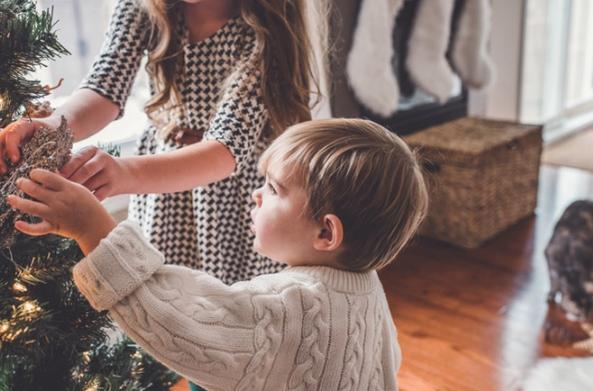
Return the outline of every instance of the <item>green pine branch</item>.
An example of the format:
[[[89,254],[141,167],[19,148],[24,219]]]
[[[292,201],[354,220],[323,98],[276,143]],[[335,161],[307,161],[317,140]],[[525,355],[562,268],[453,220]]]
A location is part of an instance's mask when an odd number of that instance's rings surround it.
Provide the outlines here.
[[[48,92],[38,80],[28,80],[27,76],[39,66],[47,66],[46,62],[69,53],[65,47],[58,41],[53,20],[53,9],[37,12],[34,1],[29,0],[0,0],[0,127],[5,126],[22,114],[25,104],[48,94]]]
[[[0,391],[43,391],[47,390],[80,391],[90,387],[102,391],[166,391],[173,385],[177,376],[126,340],[111,344],[106,332],[113,326],[106,313],[94,311],[73,283],[70,268],[84,256],[74,241],[52,236],[35,238],[19,235],[17,241],[9,248],[0,248]],[[26,104],[48,94],[38,80],[30,80],[26,77],[39,66],[68,52],[57,40],[52,10],[37,12],[34,0],[0,0],[0,128],[21,116]],[[0,201],[0,222],[3,215]]]

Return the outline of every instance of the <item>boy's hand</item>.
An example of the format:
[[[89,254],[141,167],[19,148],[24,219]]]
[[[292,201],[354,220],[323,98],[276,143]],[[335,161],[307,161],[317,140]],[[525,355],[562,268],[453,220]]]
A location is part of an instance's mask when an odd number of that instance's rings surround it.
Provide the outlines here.
[[[67,180],[59,175],[45,170],[35,169],[30,172],[30,179],[22,178],[17,179],[17,187],[35,200],[30,200],[12,195],[7,198],[8,203],[13,207],[29,215],[40,217],[42,221],[38,223],[27,223],[23,221],[17,221],[14,226],[21,232],[34,236],[39,236],[52,233],[76,240],[85,255],[94,249],[99,243],[101,239],[105,238],[116,225],[114,220],[97,199],[89,190],[80,185]]]
[[[123,184],[129,182],[132,178],[126,173],[124,164],[122,159],[115,158],[95,146],[89,146],[82,149],[73,155],[69,162],[60,171],[63,177],[82,185],[94,193],[95,197],[101,201],[106,198],[126,191],[119,187]]]

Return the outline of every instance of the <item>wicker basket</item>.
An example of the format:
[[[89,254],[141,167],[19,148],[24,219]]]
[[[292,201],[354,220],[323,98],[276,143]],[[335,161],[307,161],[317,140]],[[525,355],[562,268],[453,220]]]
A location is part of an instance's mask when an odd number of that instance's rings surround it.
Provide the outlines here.
[[[404,138],[412,148],[418,149],[423,160],[430,191],[430,207],[429,214],[421,230],[421,234],[468,248],[475,248],[485,241],[533,212],[536,205],[540,159],[542,147],[542,127],[472,118],[464,118],[439,125]]]

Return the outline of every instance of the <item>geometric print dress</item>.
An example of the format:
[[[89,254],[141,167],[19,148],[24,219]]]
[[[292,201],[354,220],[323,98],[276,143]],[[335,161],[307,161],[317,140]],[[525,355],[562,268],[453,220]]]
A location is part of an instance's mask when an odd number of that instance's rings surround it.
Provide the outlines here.
[[[252,192],[264,182],[257,170],[257,160],[270,141],[263,133],[268,121],[268,113],[263,102],[260,84],[261,76],[255,65],[255,33],[239,18],[233,18],[211,36],[199,42],[189,42],[187,29],[184,22],[179,27],[180,47],[183,52],[183,68],[176,78],[185,114],[179,119],[183,128],[203,135],[203,140],[217,140],[228,148],[236,160],[235,172],[224,180],[188,191],[162,194],[140,194],[132,196],[128,216],[138,222],[149,241],[164,254],[167,263],[181,265],[203,270],[229,284],[263,274],[279,271],[283,266],[257,254],[253,249],[253,234],[250,229],[250,211],[253,206]],[[81,87],[90,89],[109,99],[119,106],[121,115],[142,59],[147,53],[148,26],[146,14],[135,0],[119,0],[114,11],[103,47]],[[181,148],[175,141],[157,137],[158,124],[150,123],[139,138],[136,153],[140,155],[158,154]]]

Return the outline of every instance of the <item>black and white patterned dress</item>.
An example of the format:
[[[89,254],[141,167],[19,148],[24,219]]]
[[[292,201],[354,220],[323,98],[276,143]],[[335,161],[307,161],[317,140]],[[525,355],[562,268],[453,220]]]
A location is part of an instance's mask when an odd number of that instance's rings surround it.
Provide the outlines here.
[[[203,140],[217,140],[229,148],[236,160],[236,169],[231,177],[211,185],[184,192],[164,194],[133,195],[130,207],[130,218],[138,221],[144,233],[165,256],[168,262],[202,269],[227,283],[248,279],[261,274],[278,271],[281,266],[257,254],[252,248],[253,236],[250,230],[250,210],[253,205],[251,194],[263,181],[257,170],[257,161],[268,141],[262,133],[268,119],[268,113],[264,106],[261,92],[259,71],[254,67],[255,33],[239,18],[233,18],[213,35],[202,41],[189,43],[186,25],[180,26],[184,61],[183,71],[176,78],[185,109],[182,127],[204,132]],[[134,0],[119,0],[113,15],[104,45],[89,74],[81,87],[91,89],[113,101],[123,110],[142,58],[146,55],[148,27],[147,16]],[[139,141],[137,153],[143,155],[157,154],[181,148],[176,144],[155,136],[158,127],[152,123],[144,131]]]

